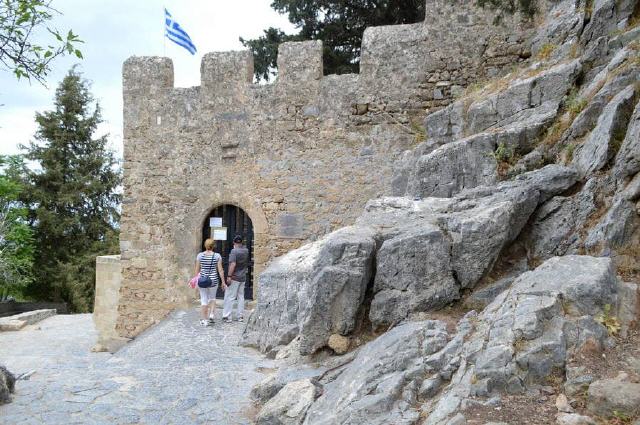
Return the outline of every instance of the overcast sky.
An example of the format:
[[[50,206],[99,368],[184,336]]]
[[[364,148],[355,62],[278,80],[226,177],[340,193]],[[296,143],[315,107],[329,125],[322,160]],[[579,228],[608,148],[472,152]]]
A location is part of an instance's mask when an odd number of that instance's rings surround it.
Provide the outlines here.
[[[55,18],[54,26],[64,32],[71,28],[85,43],[79,46],[85,59],[69,58],[55,60],[46,88],[35,82],[19,81],[9,72],[0,70],[0,154],[18,154],[18,144],[28,144],[35,132],[34,113],[52,109],[55,88],[73,64],[80,63],[79,69],[92,83],[92,92],[103,108],[104,123],[99,130],[101,134],[108,133],[113,148],[122,153],[122,105],[121,66],[128,56],[165,55],[173,59],[176,86],[183,87],[199,85],[200,58],[207,52],[243,49],[237,38],[255,38],[271,25],[290,32],[295,30],[285,17],[270,9],[271,0],[143,0],[53,0],[53,6],[63,14]],[[163,43],[164,19],[163,6],[167,8],[174,18],[190,36],[199,51],[194,56],[168,40]]]

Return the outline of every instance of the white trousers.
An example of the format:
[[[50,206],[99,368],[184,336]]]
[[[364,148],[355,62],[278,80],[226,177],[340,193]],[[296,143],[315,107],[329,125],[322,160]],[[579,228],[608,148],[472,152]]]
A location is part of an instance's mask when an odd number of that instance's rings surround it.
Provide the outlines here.
[[[245,283],[231,280],[231,284],[226,288],[224,295],[223,318],[231,318],[234,300],[235,302],[237,298],[237,313],[236,318],[243,317],[244,313],[244,295]]]

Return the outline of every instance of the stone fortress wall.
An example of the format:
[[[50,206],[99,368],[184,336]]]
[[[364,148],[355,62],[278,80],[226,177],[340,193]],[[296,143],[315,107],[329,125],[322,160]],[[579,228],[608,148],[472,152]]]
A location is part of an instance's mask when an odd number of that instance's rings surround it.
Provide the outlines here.
[[[131,338],[164,317],[170,310],[186,305],[190,291],[185,283],[193,269],[193,260],[200,247],[202,225],[212,208],[229,203],[246,210],[253,222],[255,275],[273,258],[354,221],[367,200],[390,193],[394,161],[421,139],[411,122],[420,122],[427,112],[446,105],[467,86],[499,74],[530,55],[528,45],[532,29],[513,16],[494,26],[494,13],[474,7],[474,0],[426,0],[426,20],[416,24],[368,28],[363,36],[360,75],[323,75],[321,41],[286,43],[279,47],[277,80],[271,85],[253,85],[253,59],[249,52],[221,52],[204,55],[201,66],[201,86],[188,88],[174,88],[172,60],[158,57],[131,57],[123,65],[124,123],[124,196],[121,226],[121,279],[118,298],[111,303],[118,316],[99,314],[95,322],[108,321],[120,338]]]

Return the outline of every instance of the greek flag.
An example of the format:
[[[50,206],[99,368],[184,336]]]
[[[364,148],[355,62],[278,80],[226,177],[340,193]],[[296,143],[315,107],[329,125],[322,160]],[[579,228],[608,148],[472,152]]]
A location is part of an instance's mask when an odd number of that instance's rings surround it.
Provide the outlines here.
[[[170,13],[169,13],[165,7],[165,35],[168,39],[172,41],[178,45],[187,49],[193,56],[197,50],[195,46],[192,42],[188,34],[182,29],[178,23],[174,21]]]

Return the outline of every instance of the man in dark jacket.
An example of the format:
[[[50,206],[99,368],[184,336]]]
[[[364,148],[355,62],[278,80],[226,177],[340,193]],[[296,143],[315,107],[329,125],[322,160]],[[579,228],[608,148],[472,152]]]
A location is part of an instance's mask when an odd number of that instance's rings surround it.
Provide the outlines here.
[[[236,317],[239,322],[243,321],[244,307],[244,295],[246,276],[249,260],[249,254],[248,250],[243,244],[243,239],[241,235],[236,235],[233,240],[234,246],[229,255],[229,264],[227,282],[227,288],[224,295],[223,317],[223,321],[228,322],[232,322],[232,315],[233,303],[237,298],[237,310]]]

